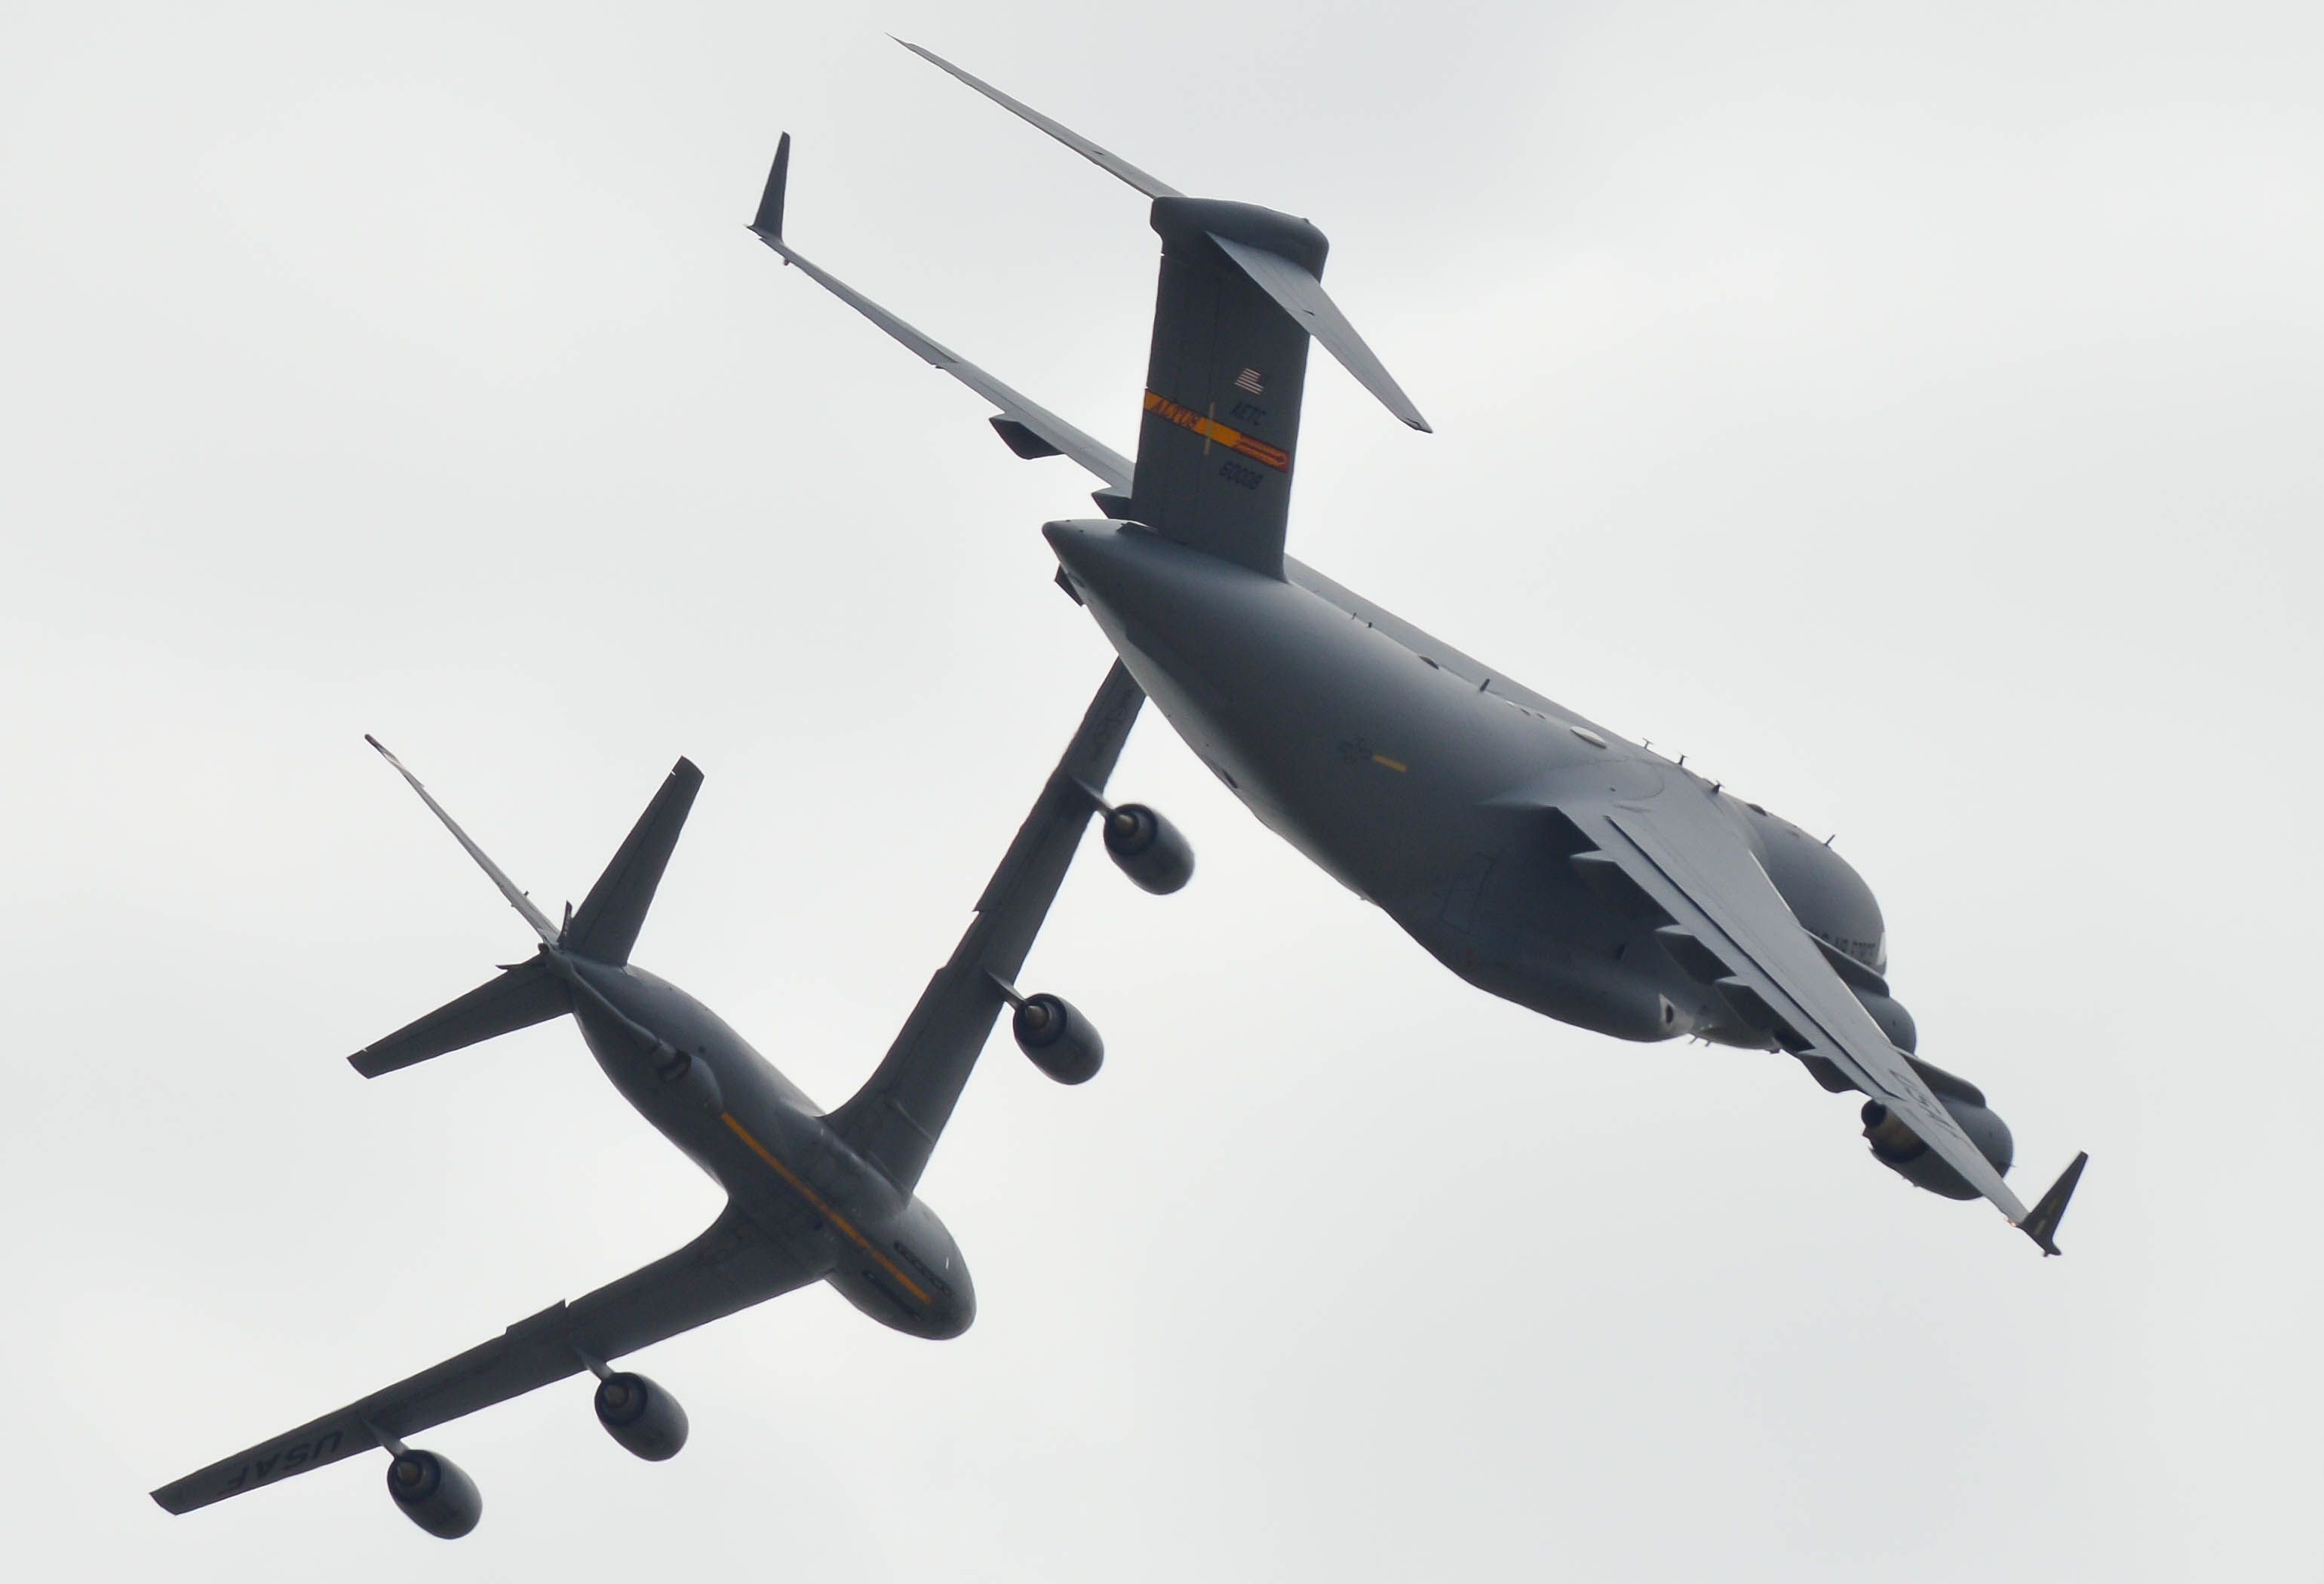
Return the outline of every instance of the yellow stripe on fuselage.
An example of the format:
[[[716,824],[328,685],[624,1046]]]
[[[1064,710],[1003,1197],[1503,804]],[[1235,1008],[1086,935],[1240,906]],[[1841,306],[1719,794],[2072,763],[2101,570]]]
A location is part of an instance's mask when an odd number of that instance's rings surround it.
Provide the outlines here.
[[[732,1113],[721,1112],[720,1120],[788,1184],[847,1239],[853,1242],[921,1304],[929,1302],[929,1294],[909,1277],[874,1244],[760,1142]]]

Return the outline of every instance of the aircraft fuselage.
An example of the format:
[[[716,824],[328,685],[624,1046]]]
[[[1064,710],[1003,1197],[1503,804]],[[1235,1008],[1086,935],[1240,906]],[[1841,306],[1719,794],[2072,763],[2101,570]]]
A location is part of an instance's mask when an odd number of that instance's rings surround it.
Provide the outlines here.
[[[903,1192],[838,1137],[814,1103],[715,1013],[682,990],[633,965],[617,967],[567,954],[566,971],[596,993],[575,994],[576,1017],[591,1053],[615,1088],[659,1131],[714,1178],[766,1235],[796,1250],[859,1309],[893,1329],[938,1340],[959,1335],[974,1319],[974,1294],[964,1257],[940,1220],[913,1194]],[[672,1053],[686,1058],[686,1071],[671,1077]],[[661,1053],[638,1036],[649,1031]]]
[[[1372,621],[1309,589],[1182,546],[1132,523],[1055,522],[1044,530],[1075,590],[1148,695],[1197,753],[1259,819],[1346,886],[1375,903],[1457,975],[1490,992],[1568,1023],[1636,1040],[1690,1035],[1763,1049],[1770,1043],[1711,988],[1679,967],[1654,936],[1654,925],[1595,892],[1569,864],[1548,813],[1565,796],[1611,794],[1637,804],[1669,795],[1713,796],[1812,930],[1858,944],[1868,965],[1880,951],[1877,907],[1860,880],[1828,850],[1775,852],[1775,842],[1805,843],[1797,829],[1710,787],[1688,770],[1538,695],[1429,654],[1434,641],[1382,612]]]

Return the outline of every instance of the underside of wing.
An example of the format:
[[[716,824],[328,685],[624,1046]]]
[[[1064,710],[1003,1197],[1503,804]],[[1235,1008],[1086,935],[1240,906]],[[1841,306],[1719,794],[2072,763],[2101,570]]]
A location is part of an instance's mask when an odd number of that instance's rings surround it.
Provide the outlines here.
[[[1064,455],[1104,482],[1114,501],[1100,500],[1101,509],[1126,508],[1133,473],[1129,459],[966,360],[809,261],[790,245],[782,234],[790,142],[784,133],[752,231],[771,250],[928,364],[959,381],[1001,410],[990,419],[1001,438],[1021,458]]]
[[[1073,739],[976,904],[976,915],[946,964],[936,972],[878,1068],[858,1094],[832,1113],[832,1124],[842,1137],[907,1191],[916,1184],[1005,1003],[999,984],[1016,980],[1052,905],[1145,697],[1125,667],[1117,660],[1093,696]]]
[[[153,1491],[156,1503],[179,1515],[384,1444],[582,1371],[590,1362],[617,1358],[804,1285],[823,1273],[776,1245],[731,1206],[706,1232],[678,1250],[571,1303],[560,1303],[508,1328],[502,1336],[329,1414]]]
[[[2026,1209],[1941,1102],[1905,1054],[1894,1045],[1799,923],[1746,843],[1697,787],[1683,783],[1653,801],[1559,807],[1596,848],[1577,861],[1610,866],[1674,922],[1674,957],[1696,959],[1689,972],[1723,971],[1711,981],[1738,1011],[1796,1055],[1823,1062],[1893,1113],[1970,1186],[2019,1225],[2028,1218]]]

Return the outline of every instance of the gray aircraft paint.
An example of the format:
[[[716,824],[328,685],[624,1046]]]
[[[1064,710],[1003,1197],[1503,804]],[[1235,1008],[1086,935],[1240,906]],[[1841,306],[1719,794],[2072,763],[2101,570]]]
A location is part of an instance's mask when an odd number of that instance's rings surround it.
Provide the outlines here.
[[[1308,333],[1412,428],[1425,423],[1320,285],[1328,244],[1310,223],[1250,206],[1190,198],[917,45],[906,46],[1148,195],[1163,254],[1138,458],[1133,465],[807,262],[782,235],[789,138],[784,137],[752,230],[770,247],[914,350],[1001,407],[994,425],[1019,456],[1069,455],[1108,484],[1094,495],[1105,519],[1047,525],[1065,591],[1087,608],[1141,686],[1203,760],[1263,823],[1399,925],[1469,983],[1566,1022],[1642,1042],[1687,1036],[1795,1054],[1825,1088],[1864,1091],[1866,1135],[1884,1165],[1949,1197],[1987,1197],[2046,1252],[2087,1157],[2078,1157],[2030,1211],[2001,1179],[2015,1147],[1975,1087],[1914,1057],[1910,1018],[1887,993],[1885,928],[1870,889],[1830,848],[1649,750],[1493,674],[1283,554]]]
[[[684,1248],[578,1300],[554,1304],[478,1347],[153,1491],[162,1508],[178,1515],[383,1445],[401,1455],[404,1437],[616,1358],[820,1278],[882,1325],[927,1340],[956,1338],[973,1322],[976,1303],[968,1266],[950,1232],[912,1190],[1001,1010],[1021,1000],[1013,986],[1143,702],[1126,668],[1116,663],[1091,701],[1081,724],[977,903],[977,916],[855,1100],[826,1114],[708,1007],[626,959],[701,778],[681,760],[586,901],[561,929],[552,925],[384,748],[381,749],[542,939],[537,956],[349,1059],[366,1076],[376,1076],[569,1011],[603,1073],[641,1115],[721,1186],[729,1201],[710,1228]]]

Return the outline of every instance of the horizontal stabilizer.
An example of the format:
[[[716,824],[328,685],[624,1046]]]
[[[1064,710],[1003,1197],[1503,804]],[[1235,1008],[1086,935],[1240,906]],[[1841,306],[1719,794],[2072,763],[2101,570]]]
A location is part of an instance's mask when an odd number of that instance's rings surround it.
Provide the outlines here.
[[[544,957],[537,957],[504,970],[494,979],[414,1021],[347,1059],[358,1073],[369,1079],[568,1013],[571,1004],[566,983]]]
[[[1277,253],[1213,234],[1212,240],[1285,310],[1397,417],[1416,431],[1433,432],[1429,424],[1329,296],[1314,274]]]
[[[510,903],[522,916],[544,943],[554,944],[558,937],[557,930],[523,891],[486,855],[436,800],[410,770],[376,739],[366,732],[365,740],[407,782],[487,876]]]
[[[1150,198],[1180,197],[1176,190],[1122,159],[923,48],[897,38],[899,43],[1047,134],[1111,174]]]
[[[1418,431],[1432,432],[1426,420],[1323,290],[1314,273],[1274,253],[1214,234],[1211,238],[1299,325],[1318,341],[1399,419]],[[1178,198],[1184,195],[1150,174],[921,47],[898,38],[899,43],[1151,198]],[[776,213],[779,217],[779,194],[775,197]]]
[[[2019,1226],[2048,1257],[2061,1254],[2053,1239],[2060,1222],[2089,1160],[2088,1152],[2080,1152]]]
[[[626,963],[702,781],[702,772],[687,760],[681,757],[567,926],[560,944],[573,953],[613,965]]]

